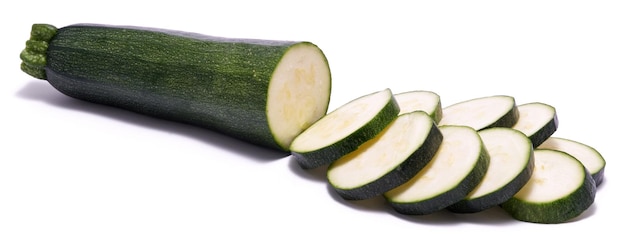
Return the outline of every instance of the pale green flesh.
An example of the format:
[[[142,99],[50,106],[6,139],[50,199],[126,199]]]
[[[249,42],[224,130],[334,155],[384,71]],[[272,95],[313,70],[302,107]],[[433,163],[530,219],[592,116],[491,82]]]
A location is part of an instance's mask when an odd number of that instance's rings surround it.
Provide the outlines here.
[[[509,96],[492,96],[490,97],[478,98],[459,103],[443,108],[443,113],[442,118],[439,123],[440,126],[445,125],[460,125],[469,126],[477,130],[479,130],[490,125],[508,113],[514,107],[516,107],[514,99]]]
[[[436,112],[441,110],[440,97],[436,93],[428,91],[411,91],[395,94],[394,96],[397,102],[400,107],[400,114],[421,110],[432,116]]]
[[[506,128],[493,128],[480,131],[478,132],[490,156],[490,164],[485,175],[476,188],[468,194],[466,198],[471,199],[480,197],[494,192],[507,185],[521,173],[527,166],[531,158],[532,144],[524,134],[518,131]]]
[[[431,118],[425,112],[415,112],[407,114],[401,115],[391,123],[380,133],[373,139],[360,146],[357,150],[346,155],[335,162],[329,167],[327,175],[329,181],[333,186],[343,189],[350,189],[359,187],[376,180],[400,165],[412,154],[419,149],[426,139],[433,125]]]
[[[536,149],[549,149],[561,151],[565,152],[573,156],[577,159],[588,169],[591,174],[595,174],[605,167],[606,162],[602,156],[598,151],[591,147],[585,144],[571,140],[562,138],[554,137],[550,137]]]
[[[278,64],[273,74],[269,84],[267,100],[267,116],[270,129],[277,143],[284,149],[288,149],[291,143],[296,136],[309,127],[316,121],[326,114],[331,92],[330,70],[323,54],[316,46],[307,44],[300,44],[292,47],[287,51]]]
[[[518,106],[519,118],[516,124],[512,128],[520,131],[529,136],[535,133],[555,118],[556,113],[555,109],[551,106],[545,104],[539,103],[529,103]]]
[[[313,151],[330,145],[340,141],[368,123],[394,98],[389,88],[381,91],[364,96],[349,102],[328,114],[324,116],[295,138],[291,145],[291,151],[304,152]]]
[[[450,190],[456,187],[475,167],[481,153],[482,145],[480,138],[475,130],[468,127],[458,126],[443,126],[439,128],[443,135],[443,141],[435,157],[414,177],[408,182],[386,193],[385,196],[388,200],[399,203],[420,201],[431,198]]]
[[[535,162],[535,167],[530,180],[514,197],[527,202],[542,203],[555,201],[568,196],[582,186],[584,182],[586,173],[582,164],[572,156],[560,151],[546,150],[537,150],[534,152]]]

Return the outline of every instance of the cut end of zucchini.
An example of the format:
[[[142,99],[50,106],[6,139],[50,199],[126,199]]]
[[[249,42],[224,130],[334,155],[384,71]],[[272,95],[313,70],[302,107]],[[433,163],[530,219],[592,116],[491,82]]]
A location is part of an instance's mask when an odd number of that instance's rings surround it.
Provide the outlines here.
[[[292,153],[302,167],[307,169],[329,164],[343,156],[357,149],[360,145],[373,138],[397,117],[399,110],[398,106],[393,95],[389,89],[385,89],[374,93],[363,96],[351,101],[326,115],[312,125],[295,138],[291,144],[290,149]]]
[[[561,223],[566,222],[580,215],[593,204],[595,196],[596,188],[595,183],[590,174],[580,162],[572,156],[564,152],[553,150],[535,150],[534,154],[535,160],[535,166],[530,181],[516,194],[510,199],[502,204],[502,208],[518,220],[537,223]]]
[[[444,108],[442,118],[438,125],[462,125],[471,127],[477,130],[493,127],[511,127],[517,122],[519,115],[514,97],[503,95],[496,95],[487,97],[477,98],[457,103]]]
[[[441,133],[426,112],[419,111],[401,115],[390,124],[374,138],[363,144],[355,151],[342,157],[330,166],[327,173],[328,181],[344,199],[355,200],[365,199],[380,195],[404,183],[410,179],[422,169],[434,155],[442,140]]]
[[[512,128],[520,131],[529,137],[533,144],[533,147],[537,147],[551,136],[558,129],[558,120],[555,108],[543,103],[535,102],[521,105],[518,106],[519,118],[516,124]]]
[[[280,61],[273,73],[268,90],[267,113],[270,129],[277,142],[283,149],[288,150],[294,138],[326,114],[330,100],[331,88],[331,76],[328,62],[321,50],[316,46],[310,43],[303,42],[290,47]]]
[[[402,114],[420,110],[425,112],[430,115],[434,122],[437,123],[441,120],[442,114],[442,107],[439,95],[433,92],[429,91],[408,91],[401,93],[395,94],[394,96],[400,107],[400,114]]]
[[[46,54],[49,42],[56,34],[57,28],[48,24],[33,24],[31,29],[30,38],[26,43],[26,47],[20,54],[20,58],[22,62],[20,66],[21,70],[27,74],[39,79],[46,80],[46,74],[44,69],[47,63],[47,59]]]

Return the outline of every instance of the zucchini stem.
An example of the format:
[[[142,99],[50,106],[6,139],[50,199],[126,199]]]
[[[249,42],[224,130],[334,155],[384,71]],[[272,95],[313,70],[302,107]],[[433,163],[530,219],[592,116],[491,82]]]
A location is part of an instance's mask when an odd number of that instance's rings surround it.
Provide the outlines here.
[[[46,80],[45,67],[47,63],[47,59],[46,55],[49,43],[56,34],[58,29],[54,26],[47,24],[33,24],[31,29],[30,38],[26,42],[26,48],[19,54],[22,61],[21,66],[20,65],[22,71],[38,79]]]

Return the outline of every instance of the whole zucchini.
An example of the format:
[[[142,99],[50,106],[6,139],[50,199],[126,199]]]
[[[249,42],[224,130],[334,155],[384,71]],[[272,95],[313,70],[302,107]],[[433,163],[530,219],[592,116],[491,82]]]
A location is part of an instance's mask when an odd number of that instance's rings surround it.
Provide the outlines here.
[[[327,59],[321,50],[314,44],[305,42],[224,38],[185,32],[142,27],[89,24],[78,24],[59,28],[46,24],[33,24],[31,36],[20,56],[22,60],[21,69],[36,78],[46,80],[59,91],[69,96],[91,102],[109,105],[160,118],[206,127],[249,142],[278,150],[287,151],[294,138],[313,123],[326,114],[330,98],[331,77]]]

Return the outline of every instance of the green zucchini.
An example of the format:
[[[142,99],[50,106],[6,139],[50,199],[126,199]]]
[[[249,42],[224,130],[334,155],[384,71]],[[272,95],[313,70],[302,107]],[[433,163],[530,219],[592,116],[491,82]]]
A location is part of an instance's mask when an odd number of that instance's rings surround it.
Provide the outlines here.
[[[331,75],[327,60],[320,48],[309,42],[282,41],[224,38],[177,31],[141,27],[80,24],[58,28],[45,24],[35,24],[32,28],[30,38],[21,54],[23,71],[37,78],[46,80],[59,91],[69,96],[91,102],[109,105],[152,116],[209,128],[252,143],[286,152],[294,138],[324,115],[328,109],[331,87]]]
[[[531,179],[512,198],[501,204],[502,208],[514,218],[518,220],[535,223],[554,224],[567,222],[579,216],[593,204],[596,192],[595,182],[588,171],[579,160],[564,152],[555,150],[543,149],[534,151],[535,165]]]
[[[358,149],[340,158],[329,166],[327,172],[327,178],[329,183],[341,197],[347,200],[359,200],[371,198],[382,194],[406,182],[417,174],[434,156],[442,142],[442,134],[428,114],[422,111],[416,111],[400,115],[383,130],[372,139],[359,146]]]
[[[439,128],[443,135],[443,141],[433,159],[416,175],[409,181],[385,193],[385,198],[396,211],[402,214],[419,215],[429,214],[445,208],[463,199],[481,180],[488,168],[490,157],[477,132],[472,128],[465,126],[441,126]]]
[[[442,119],[439,121],[439,125],[460,125],[469,126],[478,131],[488,128],[495,127],[512,127],[518,121],[519,113],[514,98],[506,95],[496,95],[471,99],[453,104],[444,108],[443,109]]]
[[[328,165],[343,156],[357,149],[360,145],[373,138],[398,116],[400,109],[390,89],[386,89],[362,96],[347,103],[329,113],[300,134],[294,140],[291,145],[290,149],[294,158],[303,169],[312,169],[324,165]]]
[[[555,108],[552,106],[544,103],[534,102],[518,105],[519,118],[516,124],[512,128],[520,131],[527,135],[533,143],[534,149],[546,140],[554,133],[555,133],[558,127],[558,120]]]
[[[421,110],[429,114],[435,123],[437,123],[441,120],[442,114],[442,107],[440,97],[439,95],[431,91],[415,90],[417,91],[409,91],[395,94],[394,96],[400,107],[400,114]]]
[[[531,141],[522,132],[509,128],[497,127],[482,130],[478,132],[490,156],[490,161],[489,168],[479,184],[461,200],[450,206],[447,210],[457,213],[474,213],[482,211],[498,205],[508,200],[515,194],[529,181],[534,167],[533,148]]]
[[[536,149],[551,149],[565,152],[571,155],[580,161],[591,174],[597,186],[603,182],[604,178],[604,173],[606,162],[602,155],[594,148],[586,144],[569,139],[557,137],[550,137],[540,145]]]

